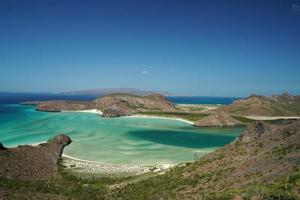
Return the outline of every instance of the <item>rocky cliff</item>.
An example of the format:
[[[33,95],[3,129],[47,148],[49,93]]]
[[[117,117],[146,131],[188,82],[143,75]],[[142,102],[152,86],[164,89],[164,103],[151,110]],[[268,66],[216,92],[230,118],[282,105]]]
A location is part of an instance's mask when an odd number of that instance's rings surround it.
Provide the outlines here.
[[[63,148],[67,145],[71,143],[71,139],[65,135],[58,135],[58,136],[50,140],[45,143],[40,144],[36,146],[25,145],[21,145],[15,148],[5,148],[0,142],[0,176],[10,178],[25,180],[44,180],[56,175],[58,170],[58,162],[62,154]]]

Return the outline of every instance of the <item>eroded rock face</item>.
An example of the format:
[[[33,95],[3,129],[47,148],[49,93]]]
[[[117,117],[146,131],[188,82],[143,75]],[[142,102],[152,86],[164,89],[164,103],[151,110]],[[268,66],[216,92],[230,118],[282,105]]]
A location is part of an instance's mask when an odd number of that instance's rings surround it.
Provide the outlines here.
[[[71,143],[71,139],[67,136],[62,134],[44,143],[40,144],[36,146],[25,145],[21,145],[17,147],[13,148],[0,148],[0,176],[24,180],[44,180],[56,175],[58,168],[58,162],[62,154],[64,147]]]
[[[215,127],[232,126],[237,126],[243,124],[237,120],[233,118],[228,114],[223,112],[219,112],[221,113],[215,113],[217,114],[210,115],[199,120],[194,123],[195,126],[202,127]]]

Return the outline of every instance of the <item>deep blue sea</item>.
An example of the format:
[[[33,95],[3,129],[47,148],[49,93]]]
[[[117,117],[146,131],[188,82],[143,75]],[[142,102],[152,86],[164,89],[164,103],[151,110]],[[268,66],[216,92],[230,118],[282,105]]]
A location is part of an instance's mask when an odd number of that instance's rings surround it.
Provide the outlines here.
[[[44,100],[92,100],[98,97],[99,96],[77,95],[70,95],[48,94],[35,94],[7,93],[0,93],[0,104],[15,104],[19,103],[23,101]],[[171,97],[166,97],[168,100],[176,104],[229,104],[235,100],[240,99],[236,97],[218,97],[196,96],[169,96]]]

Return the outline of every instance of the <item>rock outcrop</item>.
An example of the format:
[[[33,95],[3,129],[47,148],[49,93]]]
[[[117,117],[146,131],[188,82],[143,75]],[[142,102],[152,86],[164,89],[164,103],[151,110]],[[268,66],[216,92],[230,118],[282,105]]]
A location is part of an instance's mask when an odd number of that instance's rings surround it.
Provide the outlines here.
[[[216,113],[203,118],[195,122],[194,125],[200,127],[217,127],[238,126],[243,124],[239,121],[235,119],[228,114],[224,112],[219,112],[221,113]]]
[[[231,114],[238,115],[247,116],[251,115],[256,116],[300,116],[300,96],[295,96],[285,93],[281,95],[274,95],[270,97],[258,95],[252,95],[244,99],[237,100],[230,104],[219,108],[213,111],[218,112],[223,111]]]
[[[44,143],[40,144],[36,146],[25,145],[21,145],[17,147],[13,148],[5,148],[0,142],[0,176],[10,178],[25,180],[44,180],[56,175],[58,170],[58,162],[62,154],[64,147],[71,143],[71,139],[67,136],[62,134]]]

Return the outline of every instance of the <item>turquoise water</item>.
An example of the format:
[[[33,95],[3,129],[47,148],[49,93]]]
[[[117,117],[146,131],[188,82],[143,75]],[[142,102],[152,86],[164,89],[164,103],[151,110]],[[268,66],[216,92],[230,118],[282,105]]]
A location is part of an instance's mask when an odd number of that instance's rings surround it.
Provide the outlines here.
[[[63,151],[67,155],[81,159],[110,163],[143,164],[171,164],[184,162],[192,160],[197,156],[202,156],[232,141],[241,132],[240,128],[223,129],[197,128],[187,123],[176,120],[145,118],[132,118],[128,117],[118,118],[102,118],[98,114],[88,113],[69,112],[53,113],[35,111],[33,106],[9,105],[0,105],[0,141],[7,146],[15,146],[21,144],[28,144],[41,142],[49,139],[60,133],[68,134],[74,141]]]

